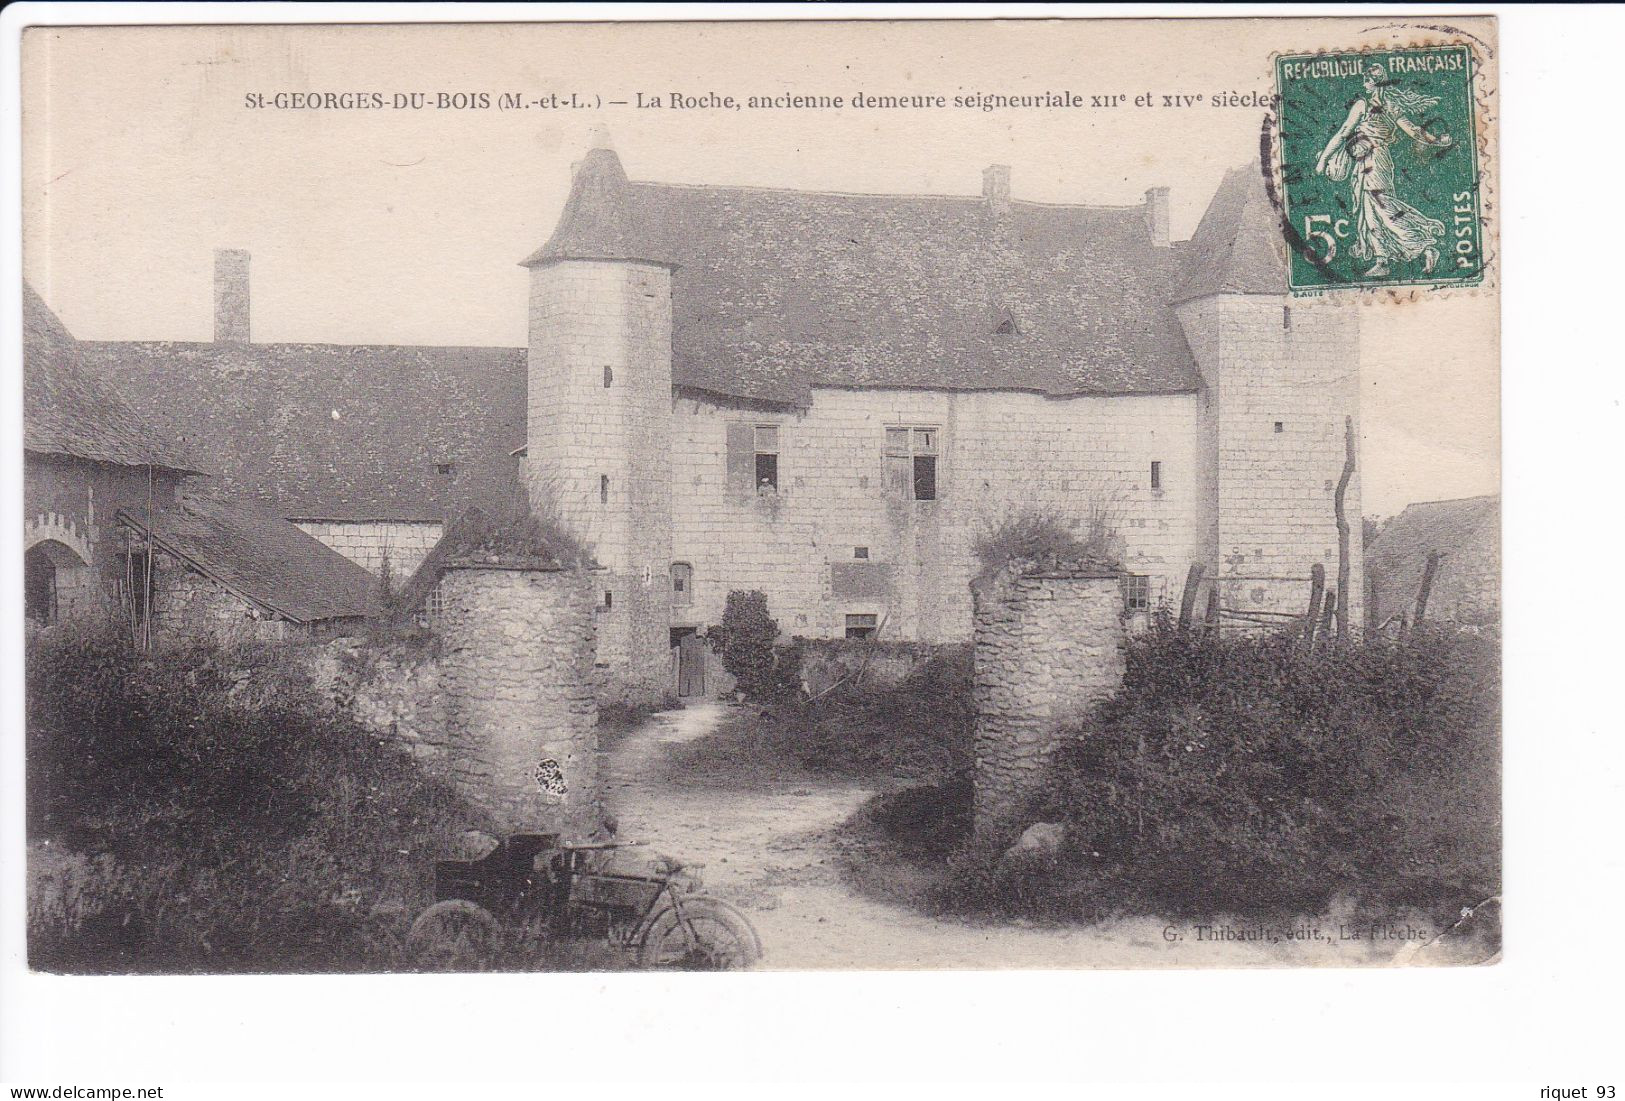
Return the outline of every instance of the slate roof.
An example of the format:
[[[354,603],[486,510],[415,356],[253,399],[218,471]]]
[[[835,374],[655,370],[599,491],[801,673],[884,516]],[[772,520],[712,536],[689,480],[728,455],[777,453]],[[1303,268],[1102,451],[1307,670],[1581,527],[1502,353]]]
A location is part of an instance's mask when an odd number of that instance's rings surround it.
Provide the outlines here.
[[[249,502],[211,497],[185,497],[173,507],[155,515],[150,533],[142,516],[120,511],[119,520],[152,539],[157,544],[244,600],[296,623],[372,615],[377,610],[378,582],[367,570],[334,551],[288,522]]]
[[[88,369],[83,359],[83,344],[77,342],[31,286],[23,284],[24,369],[24,448],[37,453],[66,455],[92,461],[131,466],[151,465],[182,473],[202,473],[199,463],[156,433],[98,373]]]
[[[1278,216],[1266,192],[1257,161],[1250,165],[1231,169],[1219,186],[1185,251],[1187,258],[1174,300],[1185,301],[1218,293],[1281,294],[1287,291],[1286,269],[1287,255]]]
[[[1105,207],[1013,202],[1001,216],[982,197],[870,195],[629,182],[613,152],[595,149],[581,165],[554,236],[524,263],[535,266],[567,259],[642,259],[674,264],[673,375],[675,384],[742,398],[805,405],[810,385],[1029,390],[1053,394],[1186,392],[1199,386],[1195,364],[1171,305],[1181,277],[1182,251],[1152,244],[1143,206]],[[1005,315],[1014,320],[1014,333],[994,332]]]
[[[1465,550],[1476,542],[1489,541],[1498,545],[1500,528],[1500,498],[1495,495],[1411,504],[1384,524],[1372,545],[1365,549],[1365,568],[1379,592],[1396,595],[1400,599],[1413,598],[1420,585],[1428,554],[1436,550],[1446,556]]]
[[[519,488],[513,449],[525,443],[526,357],[525,349],[271,343],[83,342],[84,355],[103,377],[121,380],[142,414],[207,460],[233,494],[250,496],[283,517],[310,519],[447,521],[474,505],[496,512],[510,508]]]

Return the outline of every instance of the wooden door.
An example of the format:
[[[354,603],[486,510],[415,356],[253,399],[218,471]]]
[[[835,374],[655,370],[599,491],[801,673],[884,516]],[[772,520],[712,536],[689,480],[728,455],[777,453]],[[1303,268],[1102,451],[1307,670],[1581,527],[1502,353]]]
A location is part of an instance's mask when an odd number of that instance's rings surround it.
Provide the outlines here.
[[[680,638],[678,648],[678,693],[679,697],[703,696],[705,691],[704,680],[704,643],[697,633],[689,633]]]

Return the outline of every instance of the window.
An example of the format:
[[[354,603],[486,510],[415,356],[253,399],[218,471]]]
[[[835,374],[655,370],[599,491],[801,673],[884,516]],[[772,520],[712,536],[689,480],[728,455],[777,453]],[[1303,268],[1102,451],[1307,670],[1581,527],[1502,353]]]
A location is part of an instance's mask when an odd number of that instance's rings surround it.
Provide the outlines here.
[[[439,462],[436,467],[438,475],[447,476],[453,474],[454,464],[450,462]]]
[[[1133,612],[1148,611],[1150,604],[1150,578],[1146,575],[1129,575],[1124,580],[1124,596],[1126,611]]]
[[[1290,306],[1283,306],[1283,331],[1291,331],[1292,327],[1292,315]]]
[[[869,559],[869,548],[866,546],[857,546],[853,548],[853,555],[854,559],[863,560]]]
[[[600,480],[600,498],[601,504],[607,504],[609,500],[609,479],[608,475],[601,475]]]
[[[779,431],[778,426],[756,426],[754,430],[754,448],[755,452],[754,485],[758,493],[776,492],[778,487]]]
[[[601,610],[607,611],[613,608],[613,592],[605,590]]]
[[[603,369],[603,385],[606,389],[611,388],[613,380],[613,368],[607,365]]]
[[[874,614],[846,614],[845,619],[845,637],[849,639],[864,639],[872,637],[876,632],[878,624],[878,617]]]
[[[1150,481],[1151,489],[1158,490],[1162,489],[1162,465],[1160,461],[1153,461],[1150,465]]]
[[[938,429],[926,427],[889,427],[885,430],[887,478],[888,493],[905,499],[928,501],[937,499]]]
[[[1280,421],[1276,421],[1273,425],[1273,432],[1279,434],[1284,432],[1284,422]]]
[[[672,589],[672,604],[677,605],[688,605],[692,603],[692,587],[693,575],[692,566],[687,563],[678,562],[673,564],[671,569]]]
[[[424,602],[424,613],[431,622],[439,619],[442,615],[444,610],[443,603],[443,597],[441,585],[437,583],[429,592]]]

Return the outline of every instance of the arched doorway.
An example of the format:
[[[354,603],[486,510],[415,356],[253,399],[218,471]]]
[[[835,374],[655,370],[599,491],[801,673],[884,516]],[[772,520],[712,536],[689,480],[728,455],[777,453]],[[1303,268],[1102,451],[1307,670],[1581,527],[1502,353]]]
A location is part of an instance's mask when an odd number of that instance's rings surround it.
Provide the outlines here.
[[[71,579],[76,571],[87,565],[73,549],[56,540],[42,540],[27,548],[24,560],[24,574],[25,615],[31,620],[46,627],[58,623],[67,609],[63,606],[64,590],[71,588]]]

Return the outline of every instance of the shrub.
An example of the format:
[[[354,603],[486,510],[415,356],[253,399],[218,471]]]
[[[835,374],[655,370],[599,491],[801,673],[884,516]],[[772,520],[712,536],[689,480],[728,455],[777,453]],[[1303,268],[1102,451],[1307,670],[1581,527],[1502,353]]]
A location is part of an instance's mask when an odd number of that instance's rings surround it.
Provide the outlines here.
[[[990,576],[1014,561],[1024,561],[1045,564],[1091,558],[1110,560],[1117,556],[1117,536],[1111,515],[1105,509],[1093,508],[1083,521],[1062,519],[1049,512],[1027,510],[1011,512],[977,536],[972,550],[980,564],[982,577]]]
[[[27,656],[28,825],[30,842],[29,958],[35,968],[78,972],[269,971],[377,970],[402,967],[401,940],[410,917],[429,902],[431,860],[450,849],[458,832],[490,824],[454,791],[353,723],[322,709],[286,652],[268,647],[224,650],[206,645],[143,655],[120,639],[52,632],[35,637]]]
[[[1404,642],[1376,641],[1309,655],[1286,634],[1203,641],[1175,632],[1153,632],[1131,641],[1124,687],[1083,724],[1056,758],[1052,785],[1036,819],[1065,822],[1067,842],[1058,862],[1045,869],[1010,869],[997,852],[968,850],[958,856],[952,896],[964,904],[1093,920],[1113,908],[1183,915],[1315,913],[1340,893],[1370,904],[1409,904],[1449,911],[1499,891],[1499,747],[1498,650],[1491,639],[1423,630]]]
[[[724,667],[735,679],[737,689],[747,698],[762,701],[780,699],[799,690],[799,652],[777,653],[778,625],[769,613],[766,596],[758,590],[736,591],[728,593],[721,624],[707,629],[707,638],[722,660]]]

